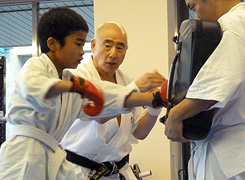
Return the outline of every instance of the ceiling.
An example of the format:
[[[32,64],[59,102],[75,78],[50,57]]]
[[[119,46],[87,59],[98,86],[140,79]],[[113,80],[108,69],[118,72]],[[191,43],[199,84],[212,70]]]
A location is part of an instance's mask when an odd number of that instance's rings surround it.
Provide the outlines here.
[[[13,3],[15,4],[5,4],[0,2],[0,48],[12,47],[21,46],[28,46],[32,45],[32,2],[27,2],[19,4]],[[89,43],[94,33],[94,15],[93,0],[74,0],[72,1],[45,1],[39,2],[39,12],[41,16],[45,12],[50,8],[55,7],[65,6],[70,8],[74,10],[81,15],[82,15],[88,24],[89,28],[89,32],[87,38],[87,40]]]

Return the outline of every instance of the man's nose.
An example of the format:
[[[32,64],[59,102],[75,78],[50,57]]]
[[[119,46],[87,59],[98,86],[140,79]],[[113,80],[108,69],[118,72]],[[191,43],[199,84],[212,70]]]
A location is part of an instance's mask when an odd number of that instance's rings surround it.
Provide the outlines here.
[[[115,58],[117,55],[117,51],[116,47],[112,47],[110,50],[110,54],[109,57],[111,58]]]

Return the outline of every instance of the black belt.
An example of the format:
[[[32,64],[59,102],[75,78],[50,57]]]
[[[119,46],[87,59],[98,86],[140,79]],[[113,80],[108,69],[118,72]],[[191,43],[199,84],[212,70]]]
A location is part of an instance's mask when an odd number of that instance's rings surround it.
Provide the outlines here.
[[[94,161],[87,158],[83,156],[81,156],[66,149],[67,155],[66,159],[71,162],[89,169],[94,170],[97,172],[89,179],[92,180],[96,180],[102,177],[103,176],[110,176],[110,175],[119,173],[119,169],[121,169],[128,161],[128,155],[126,156],[121,160],[117,162],[108,162],[110,161],[99,163]]]

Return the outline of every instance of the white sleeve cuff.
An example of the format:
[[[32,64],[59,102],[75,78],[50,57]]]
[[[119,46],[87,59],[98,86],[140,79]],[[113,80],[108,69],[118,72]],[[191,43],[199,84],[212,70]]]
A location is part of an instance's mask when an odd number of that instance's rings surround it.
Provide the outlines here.
[[[137,87],[139,86],[137,86],[135,81],[132,81],[131,83],[126,86],[129,87],[130,87],[136,90],[137,90],[137,92],[141,93],[140,89]]]
[[[157,116],[161,113],[162,109],[163,108],[158,109],[149,107],[148,109],[148,113],[153,116]]]
[[[120,89],[120,94],[118,94],[117,99],[116,107],[117,106],[119,108],[123,108],[128,112],[132,111],[131,110],[127,108],[124,107],[125,101],[128,96],[133,92],[137,92],[137,90],[133,87],[135,86],[127,86],[122,89]]]

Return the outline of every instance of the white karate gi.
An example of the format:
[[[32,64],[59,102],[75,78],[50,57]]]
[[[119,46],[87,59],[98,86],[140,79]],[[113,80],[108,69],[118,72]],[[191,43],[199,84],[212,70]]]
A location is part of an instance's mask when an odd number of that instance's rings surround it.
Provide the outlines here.
[[[11,131],[12,137],[2,144],[0,152],[0,180],[55,180],[73,180],[77,179],[70,163],[65,160],[66,154],[59,146],[58,142],[62,139],[64,135],[76,118],[83,117],[88,117],[81,109],[84,101],[78,93],[65,93],[49,99],[44,99],[44,96],[53,85],[60,81],[56,68],[46,54],[44,54],[37,58],[32,58],[27,61],[21,70],[16,80],[16,84],[15,89],[11,97],[9,106],[6,115],[7,122],[13,125],[13,129]],[[117,86],[111,83],[93,80],[93,82],[100,86],[104,93],[105,99],[104,110],[98,115],[102,117],[107,116],[116,115],[129,110],[123,108],[125,97],[129,95],[134,89],[131,87],[123,87]],[[64,70],[62,80],[70,80],[70,73]]]
[[[191,158],[189,162],[189,180],[204,180],[206,176],[210,180],[210,174],[204,175],[208,172],[204,169],[210,165],[206,164],[206,156],[210,156],[213,151],[219,165],[220,170],[227,179],[236,176],[245,171],[245,98],[245,3],[240,3],[234,7],[227,13],[222,16],[218,21],[220,22],[223,32],[223,37],[220,43],[213,53],[201,69],[187,93],[187,98],[193,98],[207,100],[215,100],[219,102],[210,108],[217,108],[213,120],[211,131],[206,139],[199,141],[191,142]],[[220,180],[214,173],[211,177],[213,176],[213,180]]]
[[[89,120],[91,121],[77,119],[68,131],[61,142],[65,149],[88,158],[97,162],[114,161],[119,161],[125,156],[130,153],[132,149],[131,144],[129,138],[136,128],[139,120],[146,111],[141,107],[135,108],[134,113],[124,114],[121,115],[121,124],[119,128],[117,120],[118,119],[114,118],[103,124],[100,124],[93,120]],[[101,79],[93,63],[92,56],[87,61],[80,64],[76,70],[75,74],[86,77],[90,79],[96,79],[101,80]],[[116,73],[116,80],[118,84],[125,86],[133,86],[137,88],[133,79],[124,74],[123,72],[118,69],[115,73]],[[95,173],[90,170],[77,165],[73,164],[75,170],[77,174],[79,180],[87,180],[89,175],[88,174]],[[120,171],[125,176],[127,180],[132,180],[136,179],[132,172],[132,170],[127,163]],[[114,175],[109,177],[102,177],[101,180],[116,179]]]

